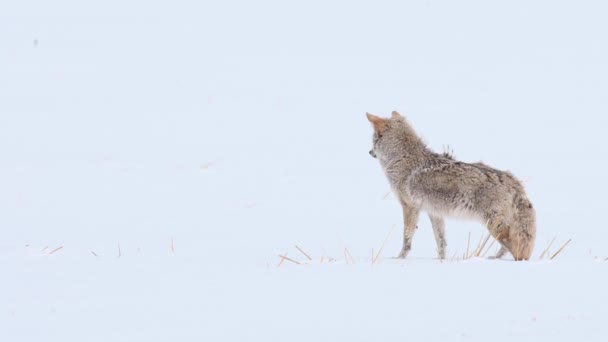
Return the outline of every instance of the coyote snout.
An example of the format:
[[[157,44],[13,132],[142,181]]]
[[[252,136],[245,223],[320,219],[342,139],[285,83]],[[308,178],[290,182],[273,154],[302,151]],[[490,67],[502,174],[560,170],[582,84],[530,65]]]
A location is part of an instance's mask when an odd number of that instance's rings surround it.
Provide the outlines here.
[[[408,122],[398,112],[393,112],[391,118],[386,119],[367,113],[367,117],[374,127],[372,156],[378,159],[388,178],[390,184],[402,206],[404,219],[404,233],[403,246],[398,257],[405,258],[411,249],[411,244],[420,212],[425,210],[429,215],[436,240],[439,259],[444,259],[446,244],[444,225],[444,217],[453,216],[461,216],[478,220],[486,224],[493,237],[500,243],[501,248],[495,258],[501,258],[508,250],[516,260],[528,260],[533,250],[536,232],[535,212],[520,181],[508,172],[495,169],[480,162],[471,164],[457,161],[449,154],[438,154],[430,150],[418,136]]]

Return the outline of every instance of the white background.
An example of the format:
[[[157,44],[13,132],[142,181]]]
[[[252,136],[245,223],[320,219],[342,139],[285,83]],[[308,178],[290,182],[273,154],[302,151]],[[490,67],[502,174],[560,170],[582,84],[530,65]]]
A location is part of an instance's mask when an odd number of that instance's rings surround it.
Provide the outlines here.
[[[5,1],[0,4],[0,268],[0,334],[12,341],[94,341],[241,340],[246,337],[268,340],[370,340],[414,337],[418,340],[581,338],[600,341],[606,337],[605,274],[608,232],[603,216],[608,206],[605,182],[608,72],[607,6],[602,1],[485,1],[329,2],[73,1]],[[435,151],[449,144],[458,159],[507,169],[523,180],[538,215],[538,238],[532,263],[474,261],[438,263],[429,219],[422,216],[408,261],[390,260],[401,248],[401,212],[376,161],[368,156],[372,134],[365,111],[387,117],[393,109],[402,112]],[[473,222],[447,221],[448,255],[463,256],[469,231],[476,246],[484,228]],[[552,264],[537,259],[552,238],[556,237],[553,252],[568,239],[573,240]],[[276,268],[281,253],[303,262],[295,243],[314,257],[314,264],[300,266],[287,262]],[[377,252],[390,231],[379,265],[369,266],[372,247]],[[344,247],[358,259],[357,266],[344,263]],[[320,256],[337,258],[334,264],[319,264]]]

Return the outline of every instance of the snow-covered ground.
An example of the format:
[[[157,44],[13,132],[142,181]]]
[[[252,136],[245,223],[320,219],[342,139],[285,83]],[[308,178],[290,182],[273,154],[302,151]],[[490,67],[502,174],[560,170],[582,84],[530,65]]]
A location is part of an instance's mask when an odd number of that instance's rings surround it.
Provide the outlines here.
[[[0,3],[0,334],[2,341],[183,341],[214,340],[365,341],[405,339],[413,341],[539,341],[605,341],[608,336],[608,275],[608,231],[602,215],[608,208],[608,183],[605,179],[608,117],[608,22],[604,19],[608,6],[600,1],[513,1],[500,4],[485,1],[335,2],[284,2],[106,1],[95,4],[62,0]],[[477,245],[484,230],[477,222],[447,221],[448,261],[435,261],[435,243],[428,219],[422,216],[408,260],[392,260],[400,248],[401,212],[376,161],[368,156],[372,134],[364,112],[386,115],[399,109],[436,151],[449,144],[459,160],[482,161],[521,177],[538,214],[538,243],[531,262],[461,260],[471,232],[471,249]],[[570,238],[570,244],[552,261],[538,259],[553,237],[552,254]],[[306,259],[294,246],[298,245],[314,259],[301,265],[279,259],[281,254],[303,263]],[[383,247],[377,265],[369,259]],[[357,261],[345,262],[345,248]]]
[[[589,262],[528,263],[473,261],[464,263],[440,264],[434,261],[414,258],[405,262],[384,262],[377,266],[332,264],[301,267],[282,265],[280,269],[251,266],[246,260],[241,267],[199,258],[177,256],[173,258],[160,257],[104,258],[34,258],[27,260],[11,259],[2,270],[12,276],[3,281],[3,290],[8,296],[2,300],[2,332],[5,340],[34,341],[189,341],[212,340],[374,341],[378,339],[428,341],[462,340],[466,341],[513,340],[602,341],[608,331],[605,324],[608,311],[606,307],[605,264]]]

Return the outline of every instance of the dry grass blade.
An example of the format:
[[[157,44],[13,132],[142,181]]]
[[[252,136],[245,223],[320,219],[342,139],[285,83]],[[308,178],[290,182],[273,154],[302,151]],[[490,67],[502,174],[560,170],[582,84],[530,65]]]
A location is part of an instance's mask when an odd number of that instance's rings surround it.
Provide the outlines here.
[[[387,235],[376,255],[372,260],[372,265],[377,263],[384,247],[386,243],[392,232],[396,226],[397,225],[393,225],[393,226]]]
[[[348,249],[349,248],[345,248],[345,251],[348,256],[348,258],[349,256],[353,264],[356,264],[356,260],[352,255]]]
[[[98,257],[98,255],[93,251],[90,252],[96,257]]]
[[[550,260],[553,260],[566,246],[570,243],[572,239],[569,239],[560,249],[550,257]]]
[[[327,259],[327,262],[332,262],[333,260],[333,258],[329,256],[329,255],[323,246],[321,246],[322,254],[323,254],[322,259],[324,255]]]
[[[381,246],[379,249],[377,254],[373,257],[372,261],[372,265],[376,264],[382,251],[383,247]]]
[[[451,262],[452,262],[456,259],[457,255],[458,252],[456,251],[452,257],[450,261]]]
[[[174,254],[175,252],[174,240],[172,236],[171,238],[171,253]]]
[[[350,259],[353,264],[357,261],[352,255],[346,246],[346,245],[342,239],[341,238],[339,234],[338,233],[338,237],[341,243],[344,248],[344,253],[346,262],[348,265],[348,259]]]
[[[48,249],[49,246],[46,246],[40,251],[43,252]]]
[[[57,248],[48,253],[48,255],[54,254],[56,252],[64,248],[62,247],[64,246],[61,246]]]
[[[520,255],[522,251],[521,250],[521,236],[518,235],[517,238],[517,244],[516,251],[517,255]],[[517,258],[516,259],[517,261]]]
[[[475,257],[479,257],[481,254],[481,253],[488,241],[491,236],[491,234],[488,234],[488,235],[484,240],[483,242],[477,250],[475,254]]]
[[[383,246],[381,246],[378,251],[378,252],[374,258],[372,260],[372,265],[376,264],[378,261],[383,249]]]
[[[280,259],[280,260],[278,264],[277,263],[277,268],[279,268],[281,266],[285,259],[280,256],[279,255]],[[287,255],[287,251],[284,255],[286,256]]]
[[[494,238],[486,250],[482,255],[482,258],[486,256],[486,255],[493,245],[497,240],[495,239]]]
[[[469,255],[469,251],[470,243],[471,232],[469,230],[468,236],[466,252],[465,251],[464,259],[467,259]]]
[[[282,260],[286,260],[296,264],[300,265],[301,263],[297,261],[287,257],[286,255],[279,255],[279,256]]]
[[[121,251],[120,243],[118,243],[118,257],[120,258],[122,254]]]
[[[550,242],[546,248],[540,256],[539,260],[540,259],[542,260],[546,254],[548,254],[550,248],[556,239],[556,237],[554,237]]]
[[[312,261],[312,258],[305,252],[299,247],[296,245],[295,244],[295,248],[299,251],[310,260]]]
[[[471,255],[467,256],[470,258],[474,256],[475,256],[481,245],[485,234],[482,231],[482,236],[481,234],[480,239],[477,246],[474,251],[472,251]]]

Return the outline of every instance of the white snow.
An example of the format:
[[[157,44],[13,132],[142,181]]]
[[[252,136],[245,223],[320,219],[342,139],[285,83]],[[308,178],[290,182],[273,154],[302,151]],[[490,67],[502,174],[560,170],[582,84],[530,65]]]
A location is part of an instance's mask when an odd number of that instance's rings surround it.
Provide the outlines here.
[[[0,334],[2,341],[279,341],[365,341],[406,339],[413,341],[573,341],[604,341],[608,335],[607,282],[608,230],[602,216],[608,207],[605,152],[608,121],[608,54],[606,4],[600,1],[513,1],[500,4],[486,1],[332,2],[309,1],[298,4],[278,1],[198,2],[103,1],[97,4],[62,0],[0,3]],[[448,261],[435,261],[435,243],[429,220],[422,214],[409,258],[393,261],[401,246],[401,211],[376,160],[370,157],[371,129],[364,112],[388,116],[393,109],[402,112],[436,151],[449,144],[457,158],[509,170],[523,180],[538,215],[538,238],[532,262],[461,259],[471,231],[471,249],[478,244],[484,228],[477,222],[447,220]],[[538,259],[553,237],[552,254],[570,238],[570,244],[552,261]],[[282,254],[301,262],[307,261],[294,244],[312,256],[314,260],[300,266],[286,260],[277,268]],[[383,246],[378,264],[371,266],[370,258]],[[345,248],[358,260],[345,263]]]

